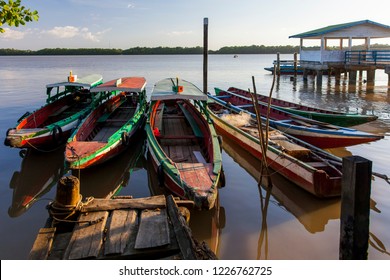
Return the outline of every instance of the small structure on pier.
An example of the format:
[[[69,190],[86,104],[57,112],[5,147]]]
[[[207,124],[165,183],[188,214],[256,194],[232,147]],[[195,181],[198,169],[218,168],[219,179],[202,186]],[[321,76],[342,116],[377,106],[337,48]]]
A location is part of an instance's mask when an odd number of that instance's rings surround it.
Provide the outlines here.
[[[372,48],[371,39],[377,39],[390,38],[390,26],[385,25],[368,20],[359,21],[334,25],[290,36],[288,38],[300,38],[300,65],[304,70],[304,79],[306,79],[308,71],[315,71],[317,75],[317,83],[321,84],[323,71],[328,71],[328,73],[334,73],[337,81],[341,72],[349,72],[349,83],[352,84],[356,83],[357,70],[362,75],[362,71],[367,71],[367,83],[374,82],[376,69],[385,69],[386,73],[390,74],[390,50],[377,50]],[[304,40],[320,40],[320,49],[304,48]],[[354,47],[354,41],[363,41],[364,43]],[[331,43],[336,41],[336,46]],[[389,77],[389,86],[390,84],[390,75]]]
[[[185,259],[189,260],[200,259],[216,259],[215,254],[211,251],[206,243],[200,243],[194,239],[186,221],[189,217],[189,207],[193,206],[193,201],[175,199],[171,196],[155,196],[144,198],[118,197],[111,199],[91,199],[81,202],[77,178],[73,176],[67,177],[63,176],[57,188],[56,201],[48,206],[50,217],[45,227],[40,229],[29,256],[30,259],[48,259],[53,260],[68,259]]]

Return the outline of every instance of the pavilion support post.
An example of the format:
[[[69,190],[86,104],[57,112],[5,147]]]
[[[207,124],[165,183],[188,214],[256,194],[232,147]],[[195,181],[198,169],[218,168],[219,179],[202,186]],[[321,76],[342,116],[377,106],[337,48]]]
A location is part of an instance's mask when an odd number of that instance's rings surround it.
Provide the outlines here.
[[[308,79],[308,74],[309,70],[306,68],[304,68],[303,71],[303,79],[304,83],[307,83]]]
[[[316,78],[318,87],[319,86],[323,85],[322,84],[323,71],[321,70],[317,70],[316,73],[317,77]]]
[[[357,71],[355,70],[350,70],[349,73],[349,85],[356,85],[357,73]]]

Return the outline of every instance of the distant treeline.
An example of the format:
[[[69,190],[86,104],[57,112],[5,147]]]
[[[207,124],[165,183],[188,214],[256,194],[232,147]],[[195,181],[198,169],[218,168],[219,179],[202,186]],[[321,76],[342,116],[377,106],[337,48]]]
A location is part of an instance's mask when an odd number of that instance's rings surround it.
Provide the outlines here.
[[[158,55],[203,54],[203,47],[198,46],[196,47],[136,47],[124,50],[120,49],[87,48],[70,49],[66,48],[47,48],[35,51],[30,50],[4,49],[0,49],[0,56],[11,55],[13,56],[18,55]],[[251,46],[240,46],[224,47],[217,50],[209,50],[209,54],[273,54],[278,52],[281,53],[291,53],[298,52],[299,48],[298,46],[268,46],[260,45],[262,46],[253,45]]]
[[[203,54],[203,47],[198,46],[196,47],[163,47],[136,47],[124,50],[120,49],[87,48],[70,49],[66,48],[47,48],[35,51],[29,50],[4,49],[0,49],[0,56],[13,55],[11,56],[20,55],[180,55]],[[209,50],[209,54],[274,54],[278,53],[285,54],[290,54],[295,52],[299,52],[299,46],[290,46],[292,45],[278,46],[251,45],[253,46],[229,46],[223,47],[218,50]],[[375,44],[371,45],[371,49],[389,49],[390,45]],[[319,46],[315,47],[304,47],[305,51],[310,49],[314,50],[319,49]],[[353,46],[352,49],[364,49],[364,46]],[[338,49],[338,47],[328,47],[328,49]]]

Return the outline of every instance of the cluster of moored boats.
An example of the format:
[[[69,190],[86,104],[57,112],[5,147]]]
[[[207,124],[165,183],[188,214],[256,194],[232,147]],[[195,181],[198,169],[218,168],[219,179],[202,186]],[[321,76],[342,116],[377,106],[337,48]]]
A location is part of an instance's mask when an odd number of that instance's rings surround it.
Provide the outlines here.
[[[376,120],[376,116],[343,113],[318,109],[260,95],[255,96],[250,92],[232,87],[227,90],[215,89],[216,94],[204,93],[192,83],[176,78],[168,78],[155,83],[148,102],[146,91],[146,80],[142,77],[124,77],[103,83],[102,75],[94,74],[78,79],[71,74],[66,81],[47,85],[47,97],[46,104],[32,113],[27,112],[17,121],[17,125],[6,132],[5,146],[48,151],[65,143],[65,166],[73,170],[91,168],[113,158],[125,150],[134,146],[133,139],[137,131],[144,129],[146,133],[149,158],[157,175],[158,183],[179,197],[192,200],[199,209],[214,208],[219,188],[225,184],[221,154],[223,138],[227,137],[263,160],[265,166],[271,168],[307,191],[318,197],[340,196],[341,190],[342,166],[341,159],[327,152],[324,148],[344,147],[378,140],[384,137],[345,127]]]

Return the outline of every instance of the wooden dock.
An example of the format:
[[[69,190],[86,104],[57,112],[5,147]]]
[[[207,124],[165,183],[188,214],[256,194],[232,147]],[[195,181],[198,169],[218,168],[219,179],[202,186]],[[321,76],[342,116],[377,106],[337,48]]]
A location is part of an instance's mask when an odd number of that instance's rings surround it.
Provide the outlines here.
[[[95,199],[81,206],[77,211],[72,220],[66,222],[53,219],[46,228],[41,228],[30,253],[29,259],[41,259],[55,260],[66,259],[70,260],[81,259],[207,259],[216,259],[215,255],[204,242],[201,244],[193,238],[185,217],[189,218],[188,206],[190,208],[193,202],[175,199],[171,196],[152,196],[152,197],[132,199],[131,197],[120,197],[112,199]]]

